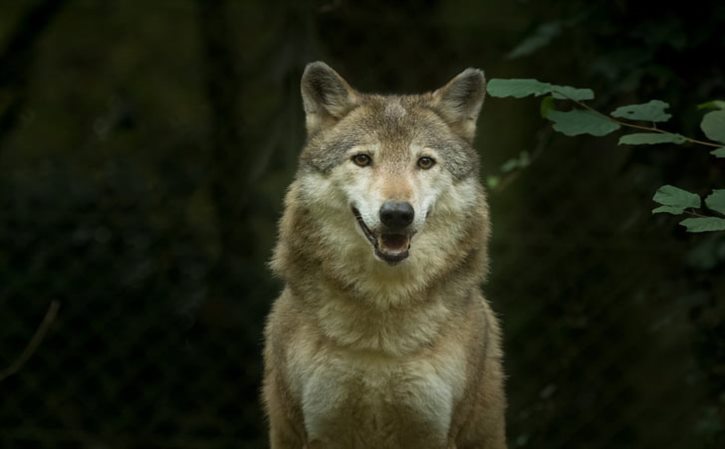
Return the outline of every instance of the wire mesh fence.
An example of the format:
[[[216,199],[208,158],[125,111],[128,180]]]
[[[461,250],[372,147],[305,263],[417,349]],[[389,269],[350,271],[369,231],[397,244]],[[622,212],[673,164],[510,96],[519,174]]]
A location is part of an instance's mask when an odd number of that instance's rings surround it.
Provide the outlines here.
[[[481,65],[494,74],[529,70],[536,62],[501,62],[512,40],[504,35],[526,27],[519,8],[488,1],[473,11],[466,2],[376,2],[365,7],[344,2],[285,4],[210,1],[228,13],[203,16],[227,21],[231,74],[241,84],[239,103],[229,106],[231,124],[214,124],[214,82],[223,94],[225,84],[204,70],[217,38],[200,32],[198,2],[161,2],[152,6],[139,2],[69,2],[34,44],[25,87],[2,80],[3,95],[23,105],[13,127],[0,129],[0,370],[0,448],[267,448],[264,418],[259,403],[263,317],[281,287],[266,268],[285,187],[291,179],[304,128],[296,85],[304,63],[315,57],[331,58],[349,80],[364,90],[422,90],[436,88],[462,64]],[[492,273],[484,289],[504,324],[510,448],[717,448],[725,445],[725,241],[719,235],[686,237],[671,222],[649,216],[649,197],[673,166],[692,171],[697,165],[666,149],[661,159],[611,149],[616,143],[554,138],[543,155],[504,189],[490,192],[495,239],[491,243]],[[539,123],[504,101],[487,100],[479,139],[485,176],[520,149],[532,146]],[[237,125],[236,156],[219,160],[225,144],[217,134]],[[22,4],[2,22],[7,39],[24,10]],[[240,164],[239,175],[218,168],[224,164]],[[234,193],[222,203],[216,194],[220,188]]]

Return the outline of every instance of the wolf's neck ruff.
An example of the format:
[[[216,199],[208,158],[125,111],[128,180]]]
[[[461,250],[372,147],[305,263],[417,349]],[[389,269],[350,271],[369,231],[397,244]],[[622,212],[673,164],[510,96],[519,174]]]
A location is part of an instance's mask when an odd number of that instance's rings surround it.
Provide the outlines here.
[[[392,266],[376,259],[371,252],[368,244],[354,229],[355,219],[329,220],[334,211],[325,210],[327,206],[305,197],[305,189],[295,182],[288,193],[286,212],[282,219],[278,244],[272,265],[317,324],[322,333],[341,346],[400,355],[406,354],[433,343],[440,329],[438,323],[460,312],[478,291],[487,271],[486,247],[488,235],[488,215],[484,197],[475,180],[470,180],[475,195],[470,198],[478,204],[454,227],[449,221],[453,213],[461,218],[453,200],[433,213],[426,224],[428,233],[417,236],[411,256],[400,264]]]

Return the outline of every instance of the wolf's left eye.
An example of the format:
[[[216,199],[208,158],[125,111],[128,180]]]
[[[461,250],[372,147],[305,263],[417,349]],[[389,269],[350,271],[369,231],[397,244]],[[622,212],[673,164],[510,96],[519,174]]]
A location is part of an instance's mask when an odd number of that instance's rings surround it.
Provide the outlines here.
[[[429,169],[434,166],[436,162],[433,158],[425,156],[420,158],[419,158],[417,162],[418,167],[425,170]]]
[[[352,161],[357,165],[361,167],[365,167],[370,165],[372,162],[372,160],[370,156],[366,154],[362,153],[358,154],[357,154],[352,157]]]

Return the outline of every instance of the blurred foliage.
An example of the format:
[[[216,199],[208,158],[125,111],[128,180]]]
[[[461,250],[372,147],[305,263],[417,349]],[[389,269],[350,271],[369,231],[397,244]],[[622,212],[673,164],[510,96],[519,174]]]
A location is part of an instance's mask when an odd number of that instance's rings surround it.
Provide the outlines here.
[[[436,88],[464,66],[484,67],[489,78],[537,78],[593,88],[598,94],[591,104],[600,111],[661,97],[669,102],[673,128],[690,137],[699,133],[698,104],[725,97],[725,68],[716,58],[725,53],[725,3],[714,1],[666,6],[650,1],[589,2],[582,0],[515,1],[487,0],[236,2],[229,0],[128,1],[28,0],[2,3],[0,31],[0,369],[12,365],[30,341],[53,299],[61,306],[44,339],[19,372],[0,381],[0,448],[83,447],[266,448],[265,424],[258,402],[261,336],[265,313],[281,287],[266,268],[285,189],[292,178],[304,135],[298,83],[304,63],[323,58],[361,90],[416,92]],[[493,270],[485,290],[503,319],[509,396],[509,436],[511,448],[589,447],[713,449],[725,446],[725,239],[721,233],[690,235],[665,216],[650,216],[651,193],[668,183],[705,197],[725,179],[723,159],[668,143],[654,147],[617,147],[613,138],[563,137],[546,132],[549,123],[531,114],[532,103],[489,98],[484,107],[478,141],[483,160],[483,177],[500,176],[491,196],[495,236],[491,246]],[[502,174],[498,168],[511,159],[517,160]]]

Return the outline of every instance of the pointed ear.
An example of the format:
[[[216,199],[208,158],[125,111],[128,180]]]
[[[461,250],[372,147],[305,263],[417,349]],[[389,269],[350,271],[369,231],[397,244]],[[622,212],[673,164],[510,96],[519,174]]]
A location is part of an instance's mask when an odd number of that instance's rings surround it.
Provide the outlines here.
[[[476,128],[476,121],[484,101],[486,84],[484,73],[478,69],[468,68],[455,77],[444,86],[432,93],[433,106],[454,131],[469,142],[473,141]]]
[[[306,125],[309,136],[322,129],[333,125],[357,105],[359,94],[335,71],[323,62],[317,61],[307,65],[303,74],[301,82],[301,90],[304,108],[306,115]]]

